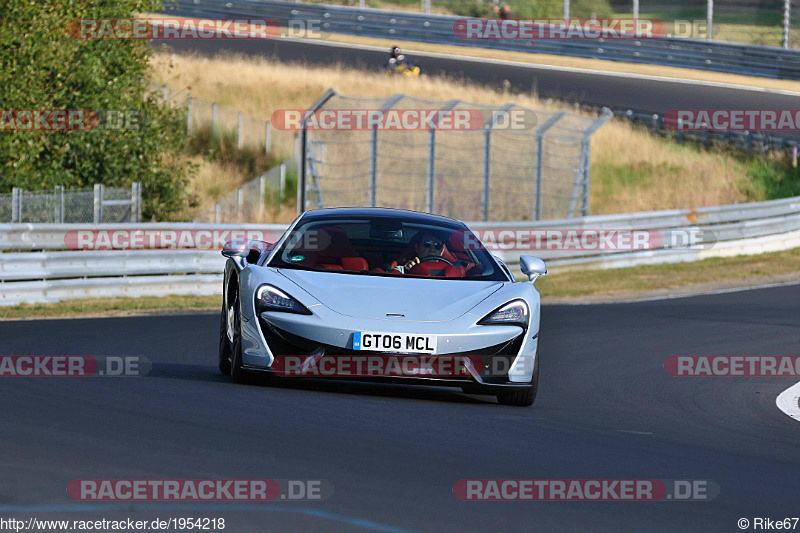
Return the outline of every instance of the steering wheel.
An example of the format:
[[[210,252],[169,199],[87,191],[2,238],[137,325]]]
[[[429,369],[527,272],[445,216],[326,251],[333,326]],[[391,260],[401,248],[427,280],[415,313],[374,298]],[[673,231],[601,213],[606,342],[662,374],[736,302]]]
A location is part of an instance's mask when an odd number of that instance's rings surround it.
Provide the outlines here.
[[[447,259],[441,256],[428,255],[420,259],[419,263],[434,261],[439,261],[447,263],[449,265],[454,265],[454,263]]]

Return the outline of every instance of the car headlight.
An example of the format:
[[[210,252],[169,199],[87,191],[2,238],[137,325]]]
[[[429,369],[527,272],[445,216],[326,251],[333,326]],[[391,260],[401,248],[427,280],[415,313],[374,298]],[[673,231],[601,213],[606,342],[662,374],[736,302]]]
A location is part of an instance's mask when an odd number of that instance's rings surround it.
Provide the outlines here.
[[[312,314],[308,309],[293,298],[275,287],[268,285],[262,285],[257,289],[255,297],[256,310],[259,314],[263,311],[279,311],[309,315]]]
[[[527,327],[529,314],[528,305],[522,300],[515,300],[500,307],[479,321],[478,324],[485,325],[518,325],[523,327]]]

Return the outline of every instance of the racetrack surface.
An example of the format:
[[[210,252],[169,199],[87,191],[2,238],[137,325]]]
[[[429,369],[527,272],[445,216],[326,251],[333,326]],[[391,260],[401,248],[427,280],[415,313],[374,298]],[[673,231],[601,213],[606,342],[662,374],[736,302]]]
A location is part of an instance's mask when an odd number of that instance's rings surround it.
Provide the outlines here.
[[[224,516],[228,531],[609,531],[737,531],[738,518],[797,516],[800,463],[797,446],[800,424],[775,408],[775,397],[797,380],[786,378],[680,378],[667,375],[662,365],[669,355],[800,355],[800,285],[628,304],[543,307],[539,398],[532,408],[503,407],[489,397],[466,395],[455,389],[299,381],[283,387],[236,385],[216,371],[219,316],[212,314],[13,322],[0,323],[0,355],[44,355],[145,356],[154,363],[150,375],[138,378],[3,378],[0,389],[3,418],[0,445],[0,516],[77,519]],[[326,479],[334,486],[334,496],[325,501],[266,504],[89,504],[70,500],[64,491],[71,479],[237,478]],[[709,479],[720,485],[720,496],[711,502],[461,502],[451,492],[456,480],[474,478],[599,479]]]
[[[663,113],[673,109],[793,109],[797,107],[797,95],[784,94],[697,83],[685,83],[660,79],[644,79],[617,73],[604,73],[593,71],[578,72],[530,64],[500,64],[485,60],[449,56],[437,57],[410,54],[410,59],[421,67],[423,74],[433,76],[446,75],[500,88],[504,80],[509,80],[513,91],[526,92],[536,90],[540,98],[549,98]],[[165,45],[177,52],[192,51],[210,56],[222,52],[233,52],[245,55],[271,57],[287,62],[299,62],[324,66],[339,63],[356,69],[380,71],[389,51],[372,50],[367,47],[355,47],[331,42],[287,39],[269,40],[187,40],[153,41],[154,46]],[[785,136],[794,136],[797,132],[780,132]],[[341,93],[347,94],[346,87],[336,87]]]

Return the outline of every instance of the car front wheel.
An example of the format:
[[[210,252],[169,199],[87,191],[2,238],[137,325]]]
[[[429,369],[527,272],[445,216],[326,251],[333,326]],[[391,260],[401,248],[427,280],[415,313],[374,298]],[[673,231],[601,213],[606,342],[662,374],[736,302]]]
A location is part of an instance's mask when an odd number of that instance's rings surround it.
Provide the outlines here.
[[[539,368],[539,355],[537,346],[537,351],[535,359],[534,368],[530,386],[528,387],[502,392],[497,395],[498,403],[505,405],[523,407],[531,406],[534,402],[536,398],[538,386]]]

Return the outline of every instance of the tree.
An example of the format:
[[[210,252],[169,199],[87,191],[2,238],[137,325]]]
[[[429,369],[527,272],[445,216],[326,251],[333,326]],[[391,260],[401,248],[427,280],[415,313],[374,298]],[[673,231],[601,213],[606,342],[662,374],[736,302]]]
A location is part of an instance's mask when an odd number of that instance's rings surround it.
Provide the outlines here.
[[[190,167],[182,153],[186,140],[183,112],[164,105],[150,88],[150,59],[152,52],[145,40],[80,39],[67,31],[74,20],[131,18],[136,14],[160,10],[162,6],[158,0],[50,0],[44,3],[25,0],[5,0],[0,15],[0,101],[6,122],[21,110],[91,110],[100,118],[97,127],[88,131],[9,131],[0,123],[0,191],[8,193],[13,186],[31,190],[48,189],[60,184],[68,188],[92,186],[98,182],[108,186],[128,186],[133,182],[142,182],[144,219],[166,219],[187,201],[184,191]],[[138,122],[110,124],[109,117],[137,118]]]

